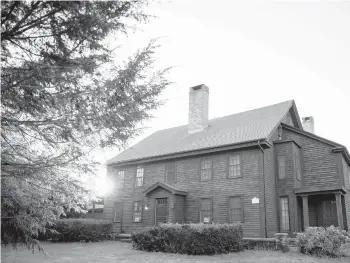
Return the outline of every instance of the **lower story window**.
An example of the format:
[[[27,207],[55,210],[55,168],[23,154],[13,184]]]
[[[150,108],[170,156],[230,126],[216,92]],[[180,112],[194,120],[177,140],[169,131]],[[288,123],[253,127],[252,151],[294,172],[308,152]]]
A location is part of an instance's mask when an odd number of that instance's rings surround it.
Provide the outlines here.
[[[206,223],[210,223],[212,221],[211,210],[211,199],[209,198],[203,198],[205,199],[201,199],[200,212],[200,222]]]
[[[142,216],[142,202],[140,201],[135,201],[134,203],[133,218],[133,222],[141,222]]]
[[[231,223],[236,222],[243,222],[243,207],[242,196],[233,196],[229,197],[229,220]]]
[[[280,200],[280,230],[283,231],[288,231],[290,230],[289,213],[289,206],[288,197],[281,197]]]

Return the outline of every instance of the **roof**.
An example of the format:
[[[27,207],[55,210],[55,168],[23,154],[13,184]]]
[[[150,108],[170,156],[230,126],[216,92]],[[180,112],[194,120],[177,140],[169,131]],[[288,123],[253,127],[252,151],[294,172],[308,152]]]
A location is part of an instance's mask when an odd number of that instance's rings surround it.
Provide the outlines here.
[[[137,144],[129,148],[115,157],[109,160],[107,164],[119,163],[123,163],[136,160],[140,160],[148,158],[198,150],[248,142],[267,139],[271,133],[283,119],[293,105],[295,105],[294,100],[288,101],[264,107],[210,120],[208,122],[208,126],[204,131],[191,134],[188,133],[188,125],[185,125],[173,128],[158,131],[152,134]]]
[[[155,189],[159,187],[163,188],[167,190],[173,194],[183,195],[187,195],[187,191],[183,190],[180,189],[172,185],[166,184],[168,183],[161,182],[157,182],[151,186],[144,191],[143,193],[145,196],[149,194],[151,192],[155,190]]]

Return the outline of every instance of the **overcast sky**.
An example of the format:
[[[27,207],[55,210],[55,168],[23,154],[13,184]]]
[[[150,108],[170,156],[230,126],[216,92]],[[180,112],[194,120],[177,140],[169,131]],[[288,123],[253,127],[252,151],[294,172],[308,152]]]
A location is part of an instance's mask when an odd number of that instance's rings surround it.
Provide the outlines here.
[[[157,67],[176,66],[168,77],[175,82],[161,96],[167,102],[155,112],[155,118],[145,123],[148,128],[144,133],[131,142],[131,146],[157,130],[188,124],[188,87],[204,83],[210,88],[209,103],[209,118],[224,116],[292,99],[296,101],[300,117],[313,116],[315,121],[315,134],[345,145],[350,151],[350,2],[332,1],[281,1],[187,0],[174,0],[161,3],[157,2],[149,6],[148,12],[159,17],[150,23],[124,41],[122,50],[126,54],[143,46],[152,38],[163,36],[160,42],[162,46],[157,54]],[[103,151],[97,158],[103,162],[119,153],[117,149]]]

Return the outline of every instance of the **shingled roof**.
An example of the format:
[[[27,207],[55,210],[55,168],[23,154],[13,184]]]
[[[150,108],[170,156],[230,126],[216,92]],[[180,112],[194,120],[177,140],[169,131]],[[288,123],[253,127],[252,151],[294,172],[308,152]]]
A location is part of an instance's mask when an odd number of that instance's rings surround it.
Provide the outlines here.
[[[118,163],[122,163],[149,158],[205,149],[254,141],[267,139],[271,133],[283,119],[291,108],[295,104],[293,100],[239,113],[209,120],[209,125],[204,131],[191,134],[188,133],[188,126],[186,125],[158,131],[152,134],[137,144],[127,149],[123,152],[108,161],[108,164]]]

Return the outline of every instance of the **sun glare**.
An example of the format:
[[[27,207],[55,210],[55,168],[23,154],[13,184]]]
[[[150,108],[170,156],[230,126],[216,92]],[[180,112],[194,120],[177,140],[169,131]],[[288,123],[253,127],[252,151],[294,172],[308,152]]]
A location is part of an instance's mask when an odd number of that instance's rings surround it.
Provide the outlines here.
[[[106,177],[105,176],[103,177],[101,179],[101,177],[96,180],[96,183],[94,187],[95,191],[97,195],[102,197],[108,194],[112,191],[113,187],[113,182]]]

